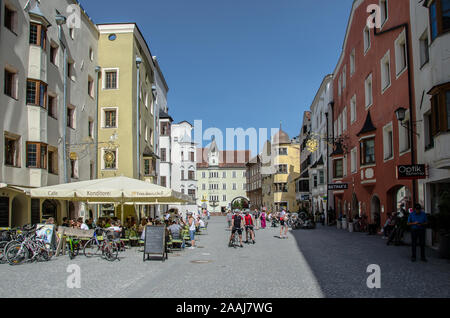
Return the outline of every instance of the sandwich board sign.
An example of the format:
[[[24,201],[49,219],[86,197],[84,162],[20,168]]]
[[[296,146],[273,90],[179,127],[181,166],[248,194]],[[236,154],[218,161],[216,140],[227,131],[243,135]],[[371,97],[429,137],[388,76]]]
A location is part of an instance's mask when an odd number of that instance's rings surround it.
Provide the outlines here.
[[[143,261],[150,260],[150,258],[159,258],[164,262],[167,257],[165,235],[166,230],[165,226],[146,226],[145,229],[144,250]]]

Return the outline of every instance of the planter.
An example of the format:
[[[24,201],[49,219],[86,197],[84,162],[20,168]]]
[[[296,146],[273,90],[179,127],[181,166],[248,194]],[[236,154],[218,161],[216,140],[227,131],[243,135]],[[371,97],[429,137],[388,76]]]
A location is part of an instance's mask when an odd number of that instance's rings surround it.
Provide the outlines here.
[[[342,229],[346,230],[347,228],[347,220],[342,220]]]
[[[349,222],[348,224],[348,228],[349,232],[354,232],[354,223],[353,222]]]
[[[439,247],[438,249],[439,257],[447,259],[450,259],[450,234],[444,235],[445,234],[440,234],[439,237]]]
[[[342,222],[338,220],[337,223],[337,229],[341,229],[342,227]]]

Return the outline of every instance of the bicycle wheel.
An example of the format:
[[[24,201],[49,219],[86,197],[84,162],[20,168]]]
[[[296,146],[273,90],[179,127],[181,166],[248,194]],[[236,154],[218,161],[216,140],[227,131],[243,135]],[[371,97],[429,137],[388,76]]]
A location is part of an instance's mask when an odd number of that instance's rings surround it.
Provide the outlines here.
[[[5,250],[6,249],[4,249],[8,242],[4,241],[0,242],[0,264],[3,264],[7,262],[6,259],[5,252],[4,254]]]
[[[10,244],[9,246],[5,253],[7,262],[11,265],[17,265],[21,264],[25,262],[29,259],[29,253],[28,248],[27,248],[20,243]]]
[[[107,243],[106,243],[104,247],[104,255],[106,260],[111,261],[118,259],[118,248],[116,244],[111,242]]]
[[[89,258],[99,254],[100,247],[94,239],[90,239],[85,245],[83,249],[83,254],[87,257]]]

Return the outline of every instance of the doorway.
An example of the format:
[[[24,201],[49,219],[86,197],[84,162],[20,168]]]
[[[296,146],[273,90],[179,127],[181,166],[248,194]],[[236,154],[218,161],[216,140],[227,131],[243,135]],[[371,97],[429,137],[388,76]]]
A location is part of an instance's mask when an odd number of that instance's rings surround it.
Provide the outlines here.
[[[381,203],[379,197],[375,195],[372,199],[371,202],[371,223],[376,225],[378,229],[381,225]]]

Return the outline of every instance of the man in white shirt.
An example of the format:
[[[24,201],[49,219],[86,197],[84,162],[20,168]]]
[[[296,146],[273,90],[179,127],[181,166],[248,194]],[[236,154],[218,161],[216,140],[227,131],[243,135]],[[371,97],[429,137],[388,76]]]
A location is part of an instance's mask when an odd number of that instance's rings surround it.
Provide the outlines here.
[[[283,209],[281,213],[279,214],[279,218],[281,226],[280,231],[280,238],[287,238],[287,232],[288,228],[286,220],[287,215],[285,210]],[[284,236],[282,235],[283,231],[284,228]]]

